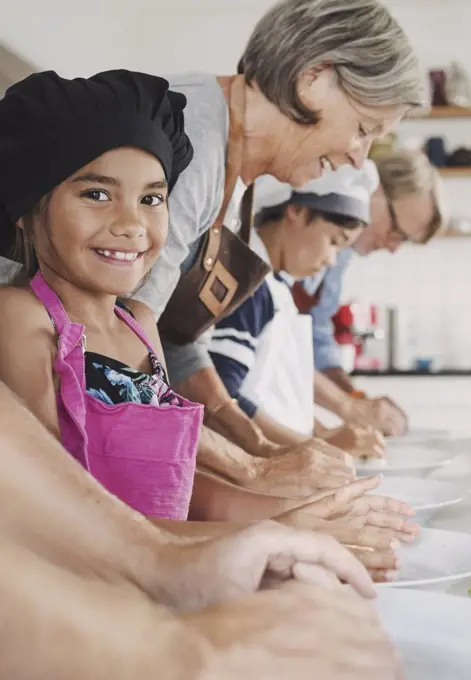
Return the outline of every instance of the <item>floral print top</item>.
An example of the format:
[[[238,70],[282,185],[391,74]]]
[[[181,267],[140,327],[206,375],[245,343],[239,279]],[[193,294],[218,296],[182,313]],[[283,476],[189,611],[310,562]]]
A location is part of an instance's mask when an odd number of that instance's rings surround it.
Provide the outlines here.
[[[86,392],[106,404],[111,405],[128,402],[164,407],[173,406],[181,406],[181,400],[171,389],[168,384],[164,369],[154,354],[149,354],[151,360],[153,371],[152,375],[138,371],[114,359],[91,352],[85,352]]]
[[[92,352],[85,352],[86,391],[92,396],[108,405],[113,405],[131,402],[146,405],[151,405],[163,407],[183,405],[180,397],[171,390],[163,367],[154,352],[149,349],[149,354],[152,370],[152,375],[138,371],[117,360]],[[133,314],[121,300],[117,300],[116,304],[134,318]]]

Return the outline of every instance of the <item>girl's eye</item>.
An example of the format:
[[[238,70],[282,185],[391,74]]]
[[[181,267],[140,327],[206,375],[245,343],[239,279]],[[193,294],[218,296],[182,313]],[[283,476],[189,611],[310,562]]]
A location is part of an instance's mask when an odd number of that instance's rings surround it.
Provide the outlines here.
[[[359,126],[359,133],[360,137],[365,137],[369,134],[365,127],[361,124]]]
[[[101,202],[109,200],[108,194],[104,190],[92,189],[94,190],[89,190],[82,192],[81,196],[89,199],[93,201]]]
[[[148,195],[144,197],[143,198],[141,202],[142,203],[147,206],[154,207],[161,205],[165,200],[163,196],[161,195]]]

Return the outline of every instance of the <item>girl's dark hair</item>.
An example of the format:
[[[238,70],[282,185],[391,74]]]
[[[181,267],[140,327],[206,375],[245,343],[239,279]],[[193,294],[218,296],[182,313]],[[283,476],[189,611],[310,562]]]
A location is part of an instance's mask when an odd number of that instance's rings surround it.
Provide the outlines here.
[[[20,264],[22,268],[14,275],[11,285],[22,287],[27,286],[38,271],[39,267],[34,245],[34,239],[33,228],[35,219],[40,218],[46,220],[50,197],[49,194],[44,197],[41,200],[30,213],[22,218],[23,225],[22,228],[16,228],[15,243],[13,248],[12,259]]]
[[[308,223],[312,222],[318,219],[323,219],[343,229],[356,229],[361,226],[365,226],[365,223],[359,219],[337,214],[327,212],[307,206],[305,206],[308,211]],[[254,224],[256,228],[261,228],[267,224],[280,221],[284,218],[286,209],[290,204],[289,201],[278,205],[267,208],[263,208],[255,217]]]

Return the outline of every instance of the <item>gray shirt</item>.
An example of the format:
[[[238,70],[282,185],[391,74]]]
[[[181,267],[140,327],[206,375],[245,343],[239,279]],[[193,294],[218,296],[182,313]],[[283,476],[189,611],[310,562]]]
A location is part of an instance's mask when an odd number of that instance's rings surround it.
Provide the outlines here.
[[[136,297],[144,302],[151,308],[158,319],[176,286],[181,273],[191,265],[197,248],[198,239],[204,235],[215,221],[223,201],[226,152],[229,127],[228,105],[214,75],[200,74],[188,74],[169,77],[170,88],[186,95],[188,102],[185,112],[185,126],[194,148],[194,159],[180,177],[169,199],[169,233],[166,244],[148,279]],[[207,348],[207,337],[203,336],[198,342],[183,346],[165,345],[164,350],[171,382],[178,382],[186,379],[198,371],[212,365]],[[235,189],[224,224],[235,231],[239,229],[238,208],[245,188],[240,181]]]

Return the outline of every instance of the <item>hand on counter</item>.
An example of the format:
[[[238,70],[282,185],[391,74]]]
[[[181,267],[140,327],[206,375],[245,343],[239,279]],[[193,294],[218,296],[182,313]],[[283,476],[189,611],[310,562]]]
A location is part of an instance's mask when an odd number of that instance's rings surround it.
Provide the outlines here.
[[[329,589],[297,584],[285,584],[279,589],[262,593],[188,616],[188,624],[199,634],[203,633],[209,642],[214,655],[210,673],[201,674],[201,680],[237,680],[242,677],[252,680],[284,680],[289,677],[298,680],[311,680],[316,677],[326,680],[403,680],[401,664],[392,644],[382,629],[375,608],[346,589]]]
[[[345,402],[342,413],[342,417],[347,424],[352,424],[374,429],[386,436],[400,436],[406,433],[408,429],[408,418],[404,411],[389,397],[380,397],[378,398],[350,399]]]
[[[371,400],[376,411],[376,417],[378,421],[382,425],[381,429],[386,436],[401,436],[406,434],[409,428],[408,416],[389,396],[384,396],[379,398]]]
[[[233,529],[228,533],[201,540],[190,540],[168,548],[162,558],[168,573],[168,579],[176,608],[181,603],[183,609],[192,610],[249,594],[275,584],[294,579],[308,583],[325,585],[325,571],[330,573],[330,582],[348,582],[361,596],[372,599],[376,595],[370,577],[365,569],[350,552],[330,536],[295,529],[267,520],[242,529]]]
[[[393,499],[366,493],[375,489],[382,479],[373,477],[356,481],[336,492],[298,508],[284,513],[275,519],[287,525],[329,534],[345,545],[350,547],[356,556],[370,572],[375,581],[391,580],[391,572],[396,571],[399,565],[394,552],[398,542],[411,543],[419,533],[419,527],[410,520],[414,511],[406,504]]]
[[[351,481],[355,478],[355,470],[351,456],[322,440],[313,438],[298,444],[287,446],[278,446],[267,451],[270,457],[262,458],[253,458],[252,464],[254,473],[246,488],[259,493],[302,499],[328,489],[338,488]]]
[[[383,458],[385,454],[386,442],[381,432],[370,425],[366,427],[350,423],[339,427],[324,434],[324,437],[327,442],[347,452],[354,458]]]

